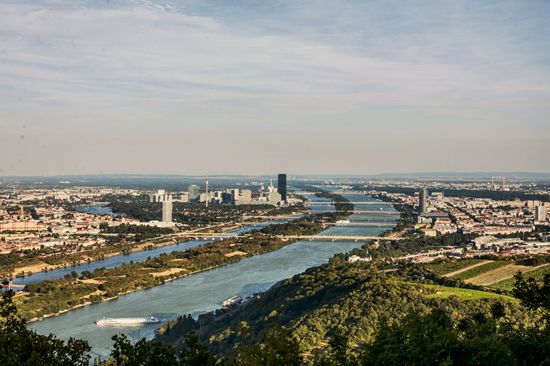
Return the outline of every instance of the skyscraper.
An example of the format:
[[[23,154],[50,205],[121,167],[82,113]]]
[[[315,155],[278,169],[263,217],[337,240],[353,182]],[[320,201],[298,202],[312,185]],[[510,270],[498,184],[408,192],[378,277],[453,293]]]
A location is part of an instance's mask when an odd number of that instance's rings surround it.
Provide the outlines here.
[[[172,221],[172,211],[173,207],[172,202],[171,200],[167,200],[162,202],[162,221],[167,223],[171,223]]]
[[[209,203],[210,199],[209,192],[209,188],[208,177],[206,177],[205,184],[206,199],[205,203],[205,207],[208,208]]]
[[[281,196],[281,200],[283,201],[287,201],[287,193],[286,174],[278,174],[278,184],[277,189],[278,187],[278,192]]]
[[[540,205],[535,208],[535,221],[546,221],[546,208],[547,207]]]
[[[200,189],[198,185],[193,185],[190,185],[188,189],[189,193],[189,200],[192,201],[196,200],[199,196],[199,189]]]
[[[425,214],[427,210],[427,197],[428,193],[426,187],[423,187],[420,192],[419,195],[419,214]]]

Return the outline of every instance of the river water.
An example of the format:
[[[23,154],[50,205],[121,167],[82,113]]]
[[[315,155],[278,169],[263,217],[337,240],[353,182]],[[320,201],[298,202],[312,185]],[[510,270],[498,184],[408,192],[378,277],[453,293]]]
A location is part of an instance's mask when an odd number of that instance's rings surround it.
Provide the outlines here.
[[[238,295],[244,298],[268,289],[277,282],[302,272],[308,268],[325,263],[336,253],[342,253],[361,246],[363,242],[327,241],[299,241],[273,252],[244,259],[239,262],[179,279],[151,289],[135,292],[112,301],[86,307],[30,324],[31,328],[42,334],[52,333],[63,339],[74,338],[86,339],[92,347],[92,354],[104,358],[109,354],[112,345],[111,336],[118,333],[124,333],[136,340],[142,337],[151,338],[159,324],[146,325],[132,328],[97,327],[94,322],[104,317],[139,317],[154,316],[163,320],[172,320],[183,314],[191,314],[195,316],[221,307],[221,303],[230,296]],[[339,226],[327,229],[322,233],[328,235],[378,235],[387,228],[360,226]],[[352,214],[349,221],[379,221],[396,220],[398,216],[390,216],[377,213]],[[373,202],[372,198],[359,194],[350,193],[342,195],[354,202]],[[389,210],[388,205],[356,204],[356,210]],[[312,198],[311,210],[327,210],[327,206],[315,206],[315,201],[323,201],[318,198]]]

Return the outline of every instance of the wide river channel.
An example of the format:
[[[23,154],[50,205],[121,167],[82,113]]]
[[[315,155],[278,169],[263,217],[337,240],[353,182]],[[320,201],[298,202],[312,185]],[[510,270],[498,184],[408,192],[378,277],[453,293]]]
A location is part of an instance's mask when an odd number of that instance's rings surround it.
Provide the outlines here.
[[[244,298],[269,289],[273,284],[302,272],[308,268],[325,263],[335,254],[346,252],[361,246],[364,242],[342,241],[299,241],[273,252],[244,259],[239,262],[182,278],[153,288],[124,295],[115,300],[85,307],[30,324],[31,328],[42,334],[52,333],[63,339],[71,337],[87,340],[92,347],[92,356],[101,356],[104,360],[110,352],[112,345],[111,336],[118,333],[124,333],[134,340],[144,337],[151,338],[159,324],[155,324],[129,328],[97,327],[94,321],[107,317],[143,317],[154,316],[165,321],[175,319],[181,315],[190,314],[194,316],[220,308],[223,301],[231,296],[238,295]],[[323,231],[323,235],[377,235],[388,229],[387,225],[383,227],[361,226],[360,223],[375,222],[394,223],[398,216],[374,212],[353,214],[350,218],[350,224],[345,226],[335,226]],[[355,210],[363,211],[394,210],[385,203],[376,204],[374,199],[361,193],[344,193],[344,197],[353,202],[365,202],[365,204],[355,203]],[[327,201],[310,195],[311,211],[321,211],[334,208],[326,205],[317,206],[314,204]],[[182,250],[186,247],[175,245],[169,252],[177,249]],[[147,251],[146,256],[156,256],[155,251]]]

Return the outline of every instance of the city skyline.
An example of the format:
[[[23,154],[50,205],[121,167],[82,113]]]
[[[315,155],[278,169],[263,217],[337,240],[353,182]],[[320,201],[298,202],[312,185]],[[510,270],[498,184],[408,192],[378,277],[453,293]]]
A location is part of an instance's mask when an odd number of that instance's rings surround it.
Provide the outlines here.
[[[456,1],[419,4],[316,1],[266,3],[258,1],[221,3],[216,1],[57,2],[39,1],[0,1],[0,156],[0,176],[136,173],[201,175],[208,172],[256,175],[275,170],[306,174],[369,174],[432,171],[520,171],[547,172],[550,149],[550,50],[550,4],[543,1],[528,2]]]

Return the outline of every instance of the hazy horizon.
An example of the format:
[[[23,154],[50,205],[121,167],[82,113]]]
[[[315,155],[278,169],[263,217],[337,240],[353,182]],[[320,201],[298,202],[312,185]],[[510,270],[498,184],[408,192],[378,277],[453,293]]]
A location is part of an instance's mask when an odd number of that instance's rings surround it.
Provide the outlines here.
[[[449,1],[417,3],[314,0],[269,2],[259,1],[100,1],[0,0],[0,165],[0,176],[38,176],[111,174],[173,174],[190,175],[221,174],[256,175],[281,171],[303,175],[339,175],[412,174],[419,172],[523,172],[548,173],[550,148],[550,7],[549,1]]]
[[[137,173],[116,173],[94,174],[74,174],[52,175],[0,175],[0,179],[21,178],[29,179],[38,178],[44,178],[48,179],[59,178],[99,178],[103,177],[116,178],[189,178],[203,180],[206,176],[211,180],[226,178],[263,178],[261,179],[277,178],[278,173],[286,173],[289,179],[316,178],[372,178],[376,179],[411,178],[455,178],[459,179],[466,178],[485,179],[506,177],[505,178],[533,178],[550,179],[550,172],[542,172],[500,171],[496,172],[468,171],[458,172],[460,171],[418,172],[406,172],[384,173],[362,174],[353,173],[331,174],[314,174],[316,173],[306,174],[279,171],[271,173],[266,172],[253,174],[220,173],[212,172],[208,174],[181,174],[161,173],[157,174]]]

